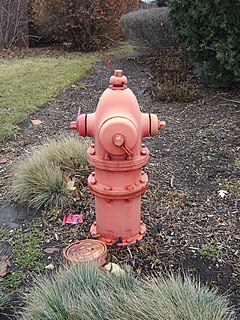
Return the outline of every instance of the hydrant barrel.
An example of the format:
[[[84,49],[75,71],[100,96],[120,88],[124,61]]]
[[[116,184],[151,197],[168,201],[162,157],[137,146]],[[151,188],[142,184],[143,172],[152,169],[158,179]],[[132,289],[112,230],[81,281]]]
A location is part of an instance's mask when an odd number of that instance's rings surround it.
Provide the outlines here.
[[[98,236],[100,241],[110,245],[116,242],[120,245],[127,245],[143,238],[147,228],[141,219],[141,196],[146,192],[148,184],[148,176],[142,171],[142,167],[147,164],[149,157],[149,151],[147,147],[142,144],[142,139],[147,136],[158,135],[158,130],[165,127],[165,122],[158,120],[156,115],[141,112],[136,98],[132,91],[127,87],[127,78],[123,76],[121,70],[115,70],[114,76],[110,77],[110,86],[103,93],[97,106],[96,112],[88,115],[79,113],[76,122],[72,122],[70,127],[77,130],[80,135],[84,136],[88,135],[94,139],[94,143],[89,148],[87,152],[88,161],[95,171],[90,174],[88,181],[88,188],[95,197],[96,219],[89,230],[94,237]]]

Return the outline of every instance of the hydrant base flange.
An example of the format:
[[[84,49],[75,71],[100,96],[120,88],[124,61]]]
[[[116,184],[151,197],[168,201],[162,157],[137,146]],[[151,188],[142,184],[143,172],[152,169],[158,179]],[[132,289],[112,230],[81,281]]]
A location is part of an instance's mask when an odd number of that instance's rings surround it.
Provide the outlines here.
[[[136,235],[128,237],[123,239],[119,237],[118,239],[106,238],[99,235],[97,231],[97,227],[96,222],[95,222],[91,225],[90,232],[93,237],[95,237],[98,235],[100,236],[96,239],[104,243],[109,246],[115,244],[115,243],[119,246],[123,246],[136,243],[136,242],[140,240],[145,236],[146,232],[146,225],[141,220],[140,228],[139,232]]]

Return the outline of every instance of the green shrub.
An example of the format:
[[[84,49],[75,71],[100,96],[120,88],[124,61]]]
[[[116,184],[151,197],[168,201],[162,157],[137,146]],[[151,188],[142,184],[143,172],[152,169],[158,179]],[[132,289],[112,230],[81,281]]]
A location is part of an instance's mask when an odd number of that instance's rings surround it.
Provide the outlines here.
[[[158,7],[163,7],[167,6],[168,2],[168,0],[157,0],[156,3]]]
[[[81,179],[81,183],[85,180],[88,173],[88,167],[86,155],[86,151],[90,141],[75,139],[77,138],[62,138],[62,139],[50,142],[41,146],[33,153],[24,158],[16,171],[15,178],[13,182],[13,190],[15,197],[15,199],[21,203],[26,203],[36,208],[43,206],[50,208],[62,208],[72,201],[71,190],[67,182],[71,180],[71,175],[77,173],[79,178]]]
[[[134,0],[129,1],[125,0],[120,1],[114,0],[115,1],[109,0],[104,1],[98,0],[83,0],[85,1],[74,0],[70,1],[66,0],[33,0],[31,12],[32,21],[36,26],[41,34],[50,40],[52,39],[60,42],[64,41],[68,44],[76,49],[83,51],[90,51],[102,48],[109,42],[109,37],[115,38],[119,37],[119,32],[115,32],[120,29],[118,24],[119,18],[122,14],[130,10],[136,9],[138,1]]]
[[[120,22],[126,36],[136,44],[142,50],[143,47],[145,47],[149,50],[158,51],[159,48],[172,46],[176,45],[176,39],[173,35],[171,31],[171,27],[170,22],[168,15],[167,8],[155,8],[153,9],[147,9],[130,12],[126,14],[121,17]]]
[[[214,85],[227,85],[240,82],[240,1],[232,0],[227,0],[223,1],[215,0],[210,1],[206,0],[169,0],[169,14],[172,24],[174,32],[183,47],[188,53],[197,70],[201,75],[209,78]]]
[[[133,320],[137,319],[142,320],[212,320],[227,320],[234,319],[234,315],[227,305],[227,299],[217,295],[215,291],[200,287],[199,283],[193,282],[186,276],[184,280],[179,277],[171,277],[164,279],[143,280],[134,278],[130,273],[111,274],[107,272],[100,271],[88,265],[76,264],[69,269],[62,269],[53,277],[42,280],[38,280],[29,293],[25,296],[26,308],[22,315],[22,319],[35,320],[62,320],[66,319],[83,320],[93,320],[97,319],[112,320]]]

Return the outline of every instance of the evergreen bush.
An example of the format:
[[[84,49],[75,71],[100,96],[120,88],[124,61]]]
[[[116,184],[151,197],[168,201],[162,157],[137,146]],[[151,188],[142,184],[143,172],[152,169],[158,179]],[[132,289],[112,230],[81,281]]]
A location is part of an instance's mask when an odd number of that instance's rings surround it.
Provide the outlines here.
[[[176,38],[172,35],[170,20],[169,20],[167,8],[155,8],[153,9],[144,9],[132,12],[126,14],[121,17],[120,22],[126,36],[138,46],[141,50],[145,47],[148,50],[156,52],[163,47],[176,46]]]
[[[168,2],[168,0],[156,0],[156,3],[158,7],[163,7],[167,6]]]
[[[206,76],[213,84],[218,86],[231,84],[240,82],[240,0],[226,0],[222,1],[218,0],[169,0],[169,14],[172,24],[174,32],[183,47],[188,53],[197,70],[202,76]]]

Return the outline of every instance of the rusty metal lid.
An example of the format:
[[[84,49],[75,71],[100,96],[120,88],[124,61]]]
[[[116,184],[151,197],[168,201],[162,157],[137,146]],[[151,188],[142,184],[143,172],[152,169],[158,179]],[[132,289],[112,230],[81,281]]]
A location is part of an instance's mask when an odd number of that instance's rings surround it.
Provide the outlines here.
[[[106,263],[107,257],[107,246],[102,242],[98,240],[88,239],[84,240],[80,240],[75,242],[64,249],[63,253],[64,257],[68,263],[74,263],[79,262],[77,263],[86,262],[96,262],[97,267],[98,266],[102,266]]]

